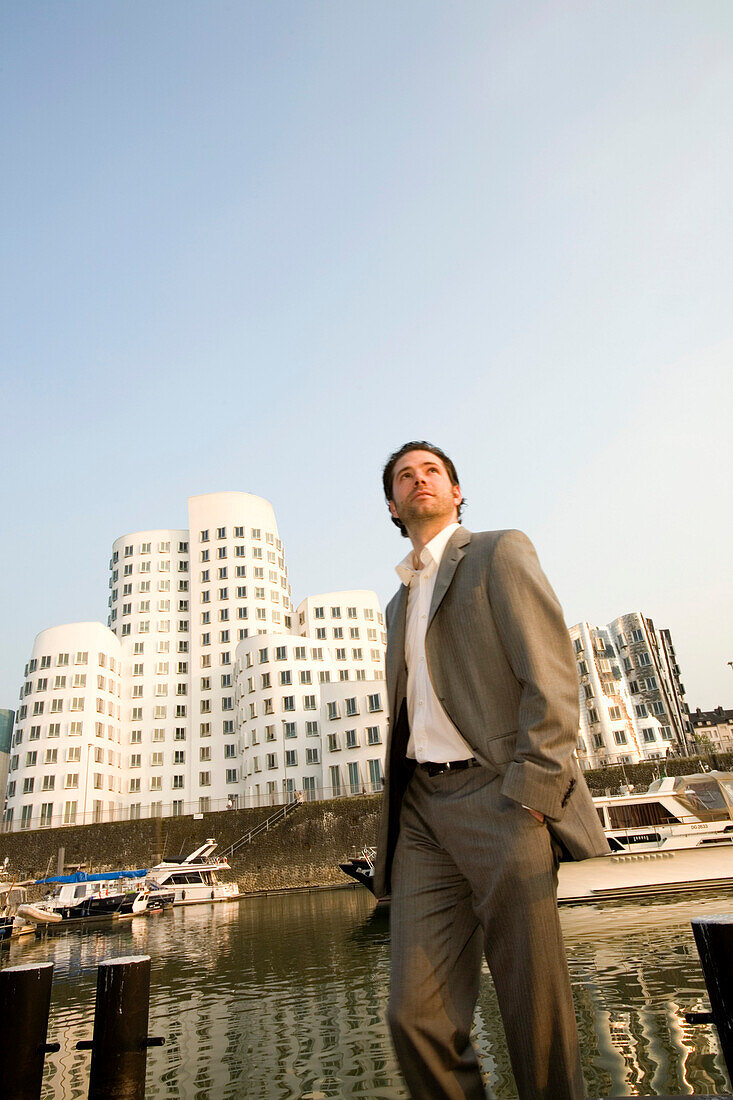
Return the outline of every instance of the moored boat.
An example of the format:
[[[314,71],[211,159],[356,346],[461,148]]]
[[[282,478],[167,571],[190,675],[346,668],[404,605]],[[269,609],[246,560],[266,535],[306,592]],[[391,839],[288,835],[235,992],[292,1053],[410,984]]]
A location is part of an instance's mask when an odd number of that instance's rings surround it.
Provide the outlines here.
[[[576,862],[562,862],[559,869],[558,898],[559,903],[582,902],[733,885],[733,774],[712,771],[685,776],[665,777],[653,782],[646,792],[593,798],[611,849],[610,855]],[[375,848],[364,848],[358,855],[340,865],[342,871],[373,892]]]
[[[231,872],[231,868],[226,858],[213,856],[217,843],[213,838],[209,838],[200,846],[183,859],[176,861],[162,861],[149,871],[149,877],[161,886],[174,891],[175,905],[236,900],[241,896],[236,881],[220,882],[218,876],[223,872]]]
[[[57,923],[59,917],[64,922],[90,922],[146,912],[151,891],[144,881],[148,873],[146,869],[132,871],[105,872],[96,874],[87,874],[83,872],[37,880],[36,885],[49,885],[55,888],[32,906],[36,912],[35,921],[42,922],[46,913],[46,923]]]

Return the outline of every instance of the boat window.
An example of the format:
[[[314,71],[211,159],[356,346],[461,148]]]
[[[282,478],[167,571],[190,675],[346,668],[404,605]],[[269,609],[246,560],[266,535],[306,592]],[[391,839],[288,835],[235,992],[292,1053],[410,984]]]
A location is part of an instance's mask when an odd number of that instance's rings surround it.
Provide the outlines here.
[[[716,779],[705,779],[684,781],[680,784],[675,792],[676,796],[696,814],[705,818],[718,820],[730,817],[725,799]]]
[[[82,884],[75,887],[74,896],[76,898],[84,897],[87,891],[86,884]]]
[[[610,821],[610,827],[613,829],[678,823],[678,819],[660,802],[632,802],[627,804],[607,805]]]
[[[720,780],[720,785],[727,797],[730,803],[733,804],[733,780]]]
[[[607,825],[602,807],[597,806],[596,809],[601,825],[605,829]]]

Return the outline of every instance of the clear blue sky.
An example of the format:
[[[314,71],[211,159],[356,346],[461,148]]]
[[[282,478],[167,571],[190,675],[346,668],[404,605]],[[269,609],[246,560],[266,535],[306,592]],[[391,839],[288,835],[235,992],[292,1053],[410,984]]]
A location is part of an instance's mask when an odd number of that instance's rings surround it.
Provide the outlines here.
[[[731,447],[733,328],[733,4],[728,0],[595,0],[544,2],[217,2],[5,2],[0,12],[3,252],[0,333],[3,429],[0,705],[13,706],[35,633],[59,622],[106,618],[107,560],[115,537],[142,528],[187,526],[187,495],[235,488],[268,497],[276,508],[296,603],[310,592],[353,587],[375,588],[385,601],[397,583],[392,567],[406,549],[383,509],[378,473],[386,455],[406,439],[428,437],[453,453],[469,503],[464,520],[473,529],[519,526],[533,537],[570,622],[603,622],[637,607],[673,632],[691,707],[733,706]]]

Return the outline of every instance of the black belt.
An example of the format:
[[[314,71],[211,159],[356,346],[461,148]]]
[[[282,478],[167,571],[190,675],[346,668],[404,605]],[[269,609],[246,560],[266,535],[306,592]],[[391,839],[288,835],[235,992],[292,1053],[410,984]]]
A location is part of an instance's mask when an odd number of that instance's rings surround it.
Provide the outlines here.
[[[480,766],[479,761],[473,758],[455,761],[439,762],[418,762],[417,766],[427,773],[431,777],[433,777],[451,771],[460,771]]]

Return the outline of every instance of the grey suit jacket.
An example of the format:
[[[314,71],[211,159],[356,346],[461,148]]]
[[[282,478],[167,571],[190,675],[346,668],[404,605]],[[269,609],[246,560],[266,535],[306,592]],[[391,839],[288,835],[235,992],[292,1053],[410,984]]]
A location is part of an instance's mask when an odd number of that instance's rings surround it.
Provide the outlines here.
[[[580,859],[607,854],[609,849],[585,782],[573,754],[579,730],[578,682],[571,642],[557,599],[541,568],[531,541],[519,531],[472,533],[462,527],[454,532],[445,549],[436,580],[426,635],[426,654],[431,680],[440,702],[478,760],[502,776],[502,794],[545,814],[548,827],[568,858]],[[405,627],[408,589],[402,585],[387,607],[386,676],[391,718],[386,752],[385,789],[379,832],[375,884],[378,897],[389,893],[391,865],[398,834],[401,802],[412,769],[405,756],[409,735],[406,700]]]

